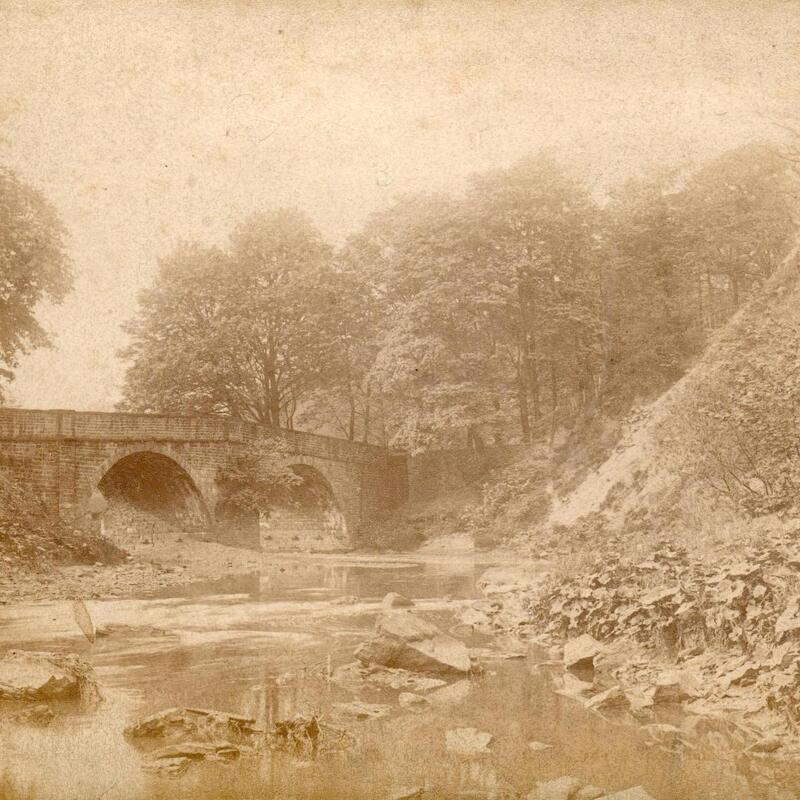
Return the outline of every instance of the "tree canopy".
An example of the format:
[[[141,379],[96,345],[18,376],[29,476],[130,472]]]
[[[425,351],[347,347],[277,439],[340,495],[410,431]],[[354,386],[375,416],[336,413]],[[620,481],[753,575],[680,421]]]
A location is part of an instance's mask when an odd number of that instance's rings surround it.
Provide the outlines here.
[[[134,409],[228,414],[274,426],[292,427],[297,404],[320,381],[331,345],[325,329],[331,324],[327,312],[335,307],[336,291],[331,273],[330,250],[309,220],[298,212],[282,210],[271,214],[254,214],[234,230],[227,251],[186,243],[160,262],[155,284],[141,294],[139,315],[126,327],[132,341],[122,355],[132,361],[125,383],[125,406]]]
[[[373,216],[337,250],[327,245],[311,222],[298,212],[284,210],[254,215],[237,227],[223,250],[187,243],[162,260],[155,284],[142,294],[139,315],[131,322],[125,402],[131,408],[232,414],[276,426],[293,425],[412,450],[531,440],[592,405],[622,409],[663,389],[683,373],[714,330],[762,287],[794,241],[793,179],[782,160],[767,146],[753,145],[728,152],[693,171],[675,171],[625,182],[602,200],[547,154],[538,154],[511,166],[473,176],[461,196],[409,195]]]
[[[39,192],[23,183],[13,172],[5,168],[0,169],[0,401],[3,397],[2,383],[12,379],[19,355],[49,344],[49,339],[36,316],[37,306],[43,301],[60,302],[71,288],[72,280],[71,265],[65,249],[66,232],[54,209]]]

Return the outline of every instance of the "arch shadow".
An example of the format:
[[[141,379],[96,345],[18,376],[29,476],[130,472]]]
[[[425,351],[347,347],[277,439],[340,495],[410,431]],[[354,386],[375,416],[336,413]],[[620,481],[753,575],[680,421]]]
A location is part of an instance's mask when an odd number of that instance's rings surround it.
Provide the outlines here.
[[[119,455],[109,464],[105,464],[102,473],[94,485],[107,504],[102,520],[104,532],[127,546],[139,541],[153,541],[157,535],[204,530],[209,527],[210,515],[201,492],[187,469],[171,456],[152,449],[142,449]]]

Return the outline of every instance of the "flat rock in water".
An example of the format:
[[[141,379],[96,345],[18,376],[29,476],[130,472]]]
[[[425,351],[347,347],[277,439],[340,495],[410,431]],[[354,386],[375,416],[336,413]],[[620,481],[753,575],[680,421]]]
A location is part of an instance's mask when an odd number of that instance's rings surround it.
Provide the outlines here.
[[[414,602],[408,598],[396,592],[389,592],[384,597],[382,602],[385,607],[394,608],[405,608],[414,606]]]
[[[89,682],[93,684],[90,667],[75,655],[59,655],[42,652],[11,651],[0,657],[0,700],[43,700],[76,698],[80,697],[82,684]]]
[[[359,647],[354,654],[361,663],[372,664],[431,674],[467,673],[471,667],[468,649],[463,643],[443,633],[433,624],[407,611],[396,611],[385,614],[377,621],[377,635]]]
[[[430,705],[428,700],[424,696],[408,692],[401,692],[398,697],[399,704],[403,707],[416,712],[420,712],[425,710]]]
[[[564,776],[554,780],[540,782],[527,796],[527,800],[573,800],[574,796],[583,786],[583,782],[573,777],[568,776]]]
[[[625,790],[602,796],[602,800],[656,800],[641,786],[637,786]]]
[[[335,683],[351,689],[357,692],[365,686],[377,687],[418,693],[427,692],[447,685],[446,681],[440,678],[435,678],[401,669],[396,669],[374,665],[369,665],[356,661],[341,666],[334,670],[331,680]]]
[[[158,743],[214,742],[222,740],[250,744],[256,732],[254,719],[242,717],[207,709],[181,708],[170,708],[145,718],[127,727],[123,733],[138,745],[151,746]]]
[[[450,730],[446,732],[446,747],[449,752],[464,756],[471,756],[489,753],[489,746],[494,738],[490,733],[478,731],[476,728],[459,728]]]
[[[391,710],[390,706],[382,704],[372,704],[359,701],[354,701],[349,703],[337,703],[333,705],[333,709],[339,714],[357,719],[363,721],[371,719],[376,719],[387,716]]]
[[[630,700],[618,685],[600,693],[589,699],[585,702],[586,707],[599,712],[618,711],[627,711],[631,706]]]

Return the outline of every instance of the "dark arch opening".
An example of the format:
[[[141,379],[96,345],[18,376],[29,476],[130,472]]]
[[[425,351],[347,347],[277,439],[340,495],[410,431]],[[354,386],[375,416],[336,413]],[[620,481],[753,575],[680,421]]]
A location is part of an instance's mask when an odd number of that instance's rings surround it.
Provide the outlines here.
[[[304,464],[295,464],[288,467],[303,480],[286,492],[286,498],[276,505],[260,523],[260,537],[262,550],[314,550],[321,551],[342,549],[347,543],[347,529],[345,520],[329,482],[319,470]]]
[[[207,527],[208,515],[199,491],[188,473],[173,459],[155,452],[145,451],[134,453],[121,458],[107,471],[98,484],[98,488],[109,506],[103,516],[103,528],[108,535],[127,544],[137,541],[147,541],[160,534],[201,530]]]

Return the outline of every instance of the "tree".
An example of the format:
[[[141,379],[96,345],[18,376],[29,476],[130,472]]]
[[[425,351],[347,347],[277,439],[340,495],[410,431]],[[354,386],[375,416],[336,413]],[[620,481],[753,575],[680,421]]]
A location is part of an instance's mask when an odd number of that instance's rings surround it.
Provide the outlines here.
[[[309,220],[298,212],[282,210],[269,214],[254,214],[233,231],[229,252],[185,244],[161,262],[155,285],[141,294],[139,315],[126,327],[132,342],[122,355],[131,361],[124,390],[124,406],[133,409],[227,414],[274,426],[292,427],[294,414],[303,397],[319,385],[333,344],[325,328],[329,310],[337,304],[336,285],[331,275],[330,250]]]
[[[382,308],[383,320],[372,377],[388,402],[392,443],[415,449],[463,443],[479,446],[487,432],[500,439],[510,432],[516,415],[523,440],[530,440],[533,423],[566,402],[585,403],[595,392],[600,370],[599,284],[595,267],[592,238],[594,207],[585,190],[546,156],[536,156],[507,169],[476,176],[464,199],[429,196],[406,197],[386,212],[374,216],[351,246],[361,253]]]
[[[652,395],[676,380],[705,345],[709,331],[723,324],[771,275],[789,251],[796,237],[791,205],[792,185],[785,161],[764,145],[749,145],[723,154],[687,176],[667,172],[648,179],[631,180],[613,190],[602,215],[602,238],[604,261],[603,295],[608,326],[606,361],[610,393],[615,399],[629,399],[636,394]]]
[[[469,199],[476,209],[475,224],[482,235],[474,255],[485,266],[494,297],[490,314],[496,335],[513,366],[522,440],[529,442],[533,425],[547,412],[554,418],[560,407],[582,405],[595,396],[601,372],[602,327],[599,276],[593,240],[595,207],[582,184],[570,177],[549,157],[543,154],[522,161],[510,168],[474,177]]]
[[[603,211],[603,251],[605,263],[603,289],[605,318],[607,322],[606,367],[608,382],[607,399],[621,400],[623,404],[637,394],[647,395],[662,389],[681,375],[691,357],[702,346],[695,323],[691,278],[685,252],[688,241],[679,207],[678,193],[670,190],[675,176],[664,174],[650,179],[631,180],[612,191],[610,201]]]
[[[761,144],[750,144],[725,153],[692,174],[682,195],[682,211],[687,237],[685,252],[695,265],[700,297],[704,291],[708,301],[701,311],[703,324],[718,324],[739,308],[745,298],[772,274],[794,241],[795,228],[790,200],[795,190],[785,160],[771,147]],[[721,308],[714,314],[715,288],[717,295],[725,294]]]
[[[373,394],[373,383],[369,374],[377,349],[376,338],[380,309],[379,301],[367,280],[367,270],[354,249],[345,247],[336,256],[332,270],[319,278],[330,282],[326,292],[336,301],[326,307],[317,322],[317,330],[327,341],[326,357],[320,368],[318,385],[306,395],[298,413],[299,424],[310,430],[330,430],[352,441],[358,439],[367,442],[377,437],[379,428],[376,424],[380,402]]]
[[[383,313],[378,350],[369,376],[384,400],[392,444],[416,450],[459,443],[479,444],[481,427],[500,424],[507,398],[504,378],[497,372],[504,368],[484,318],[486,307],[486,274],[481,263],[472,256],[476,229],[464,203],[435,196],[406,197],[388,211],[374,216],[351,246],[363,252],[370,263],[370,279]]]
[[[56,303],[61,302],[72,286],[71,266],[65,250],[65,231],[55,211],[40,193],[23,183],[8,169],[0,168],[0,402],[3,398],[1,382],[12,380],[19,355],[49,344],[48,336],[35,316],[37,305],[44,300]]]

